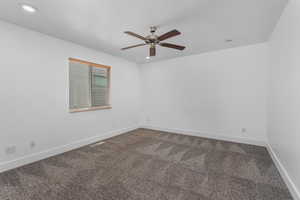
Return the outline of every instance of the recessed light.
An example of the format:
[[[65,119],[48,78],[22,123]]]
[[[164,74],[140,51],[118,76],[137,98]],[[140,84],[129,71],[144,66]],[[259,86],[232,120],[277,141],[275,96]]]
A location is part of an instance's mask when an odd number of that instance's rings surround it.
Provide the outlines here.
[[[147,60],[151,58],[149,57],[148,55],[146,58]]]
[[[22,9],[27,12],[30,13],[34,13],[38,10],[36,8],[30,5],[26,4],[21,4]]]
[[[225,42],[232,42],[234,40],[230,39],[226,39]]]

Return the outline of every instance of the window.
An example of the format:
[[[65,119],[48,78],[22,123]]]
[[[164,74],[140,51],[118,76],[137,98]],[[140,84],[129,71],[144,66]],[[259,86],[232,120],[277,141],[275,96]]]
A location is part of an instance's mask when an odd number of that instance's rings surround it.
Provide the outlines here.
[[[93,110],[102,109],[109,109],[111,108],[109,100],[110,100],[110,75],[111,67],[71,58],[69,60],[69,106],[70,112],[77,112]]]

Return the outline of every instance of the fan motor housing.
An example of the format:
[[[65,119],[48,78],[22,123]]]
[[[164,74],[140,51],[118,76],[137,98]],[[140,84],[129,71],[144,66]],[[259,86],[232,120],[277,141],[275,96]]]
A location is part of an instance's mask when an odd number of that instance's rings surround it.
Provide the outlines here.
[[[151,35],[146,36],[146,39],[148,40],[144,41],[148,44],[151,43],[155,44],[159,44],[158,36],[153,34]]]

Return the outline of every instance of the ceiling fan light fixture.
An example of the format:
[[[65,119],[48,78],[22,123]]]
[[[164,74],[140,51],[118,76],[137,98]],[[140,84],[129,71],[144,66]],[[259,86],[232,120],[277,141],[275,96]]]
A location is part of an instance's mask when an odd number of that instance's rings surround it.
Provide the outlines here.
[[[125,31],[124,33],[139,39],[143,40],[144,43],[130,46],[123,48],[120,50],[125,50],[130,49],[136,47],[147,45],[149,46],[149,56],[146,57],[147,60],[149,60],[151,56],[152,57],[156,56],[156,46],[159,46],[178,50],[182,50],[181,51],[185,49],[185,46],[178,45],[169,43],[161,42],[161,41],[177,36],[181,34],[178,30],[175,29],[168,32],[162,35],[158,36],[155,33],[157,29],[157,27],[153,26],[154,27],[150,27],[150,35],[148,35],[145,37],[130,31]]]

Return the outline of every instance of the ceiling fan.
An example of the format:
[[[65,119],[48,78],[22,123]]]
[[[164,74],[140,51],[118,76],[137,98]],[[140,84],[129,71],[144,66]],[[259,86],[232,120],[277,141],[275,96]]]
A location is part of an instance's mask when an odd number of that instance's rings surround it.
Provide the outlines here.
[[[148,45],[150,46],[150,56],[155,56],[156,54],[156,45],[159,45],[163,47],[171,48],[179,50],[184,50],[186,46],[182,46],[174,44],[162,42],[163,41],[167,39],[181,34],[178,30],[175,29],[164,34],[160,36],[155,35],[155,33],[157,29],[157,27],[153,26],[154,27],[150,27],[150,32],[151,34],[145,37],[139,35],[135,33],[128,31],[123,32],[129,35],[140,39],[144,41],[144,43],[139,44],[131,46],[126,47],[121,49],[121,50],[125,50],[130,49],[136,47]]]

